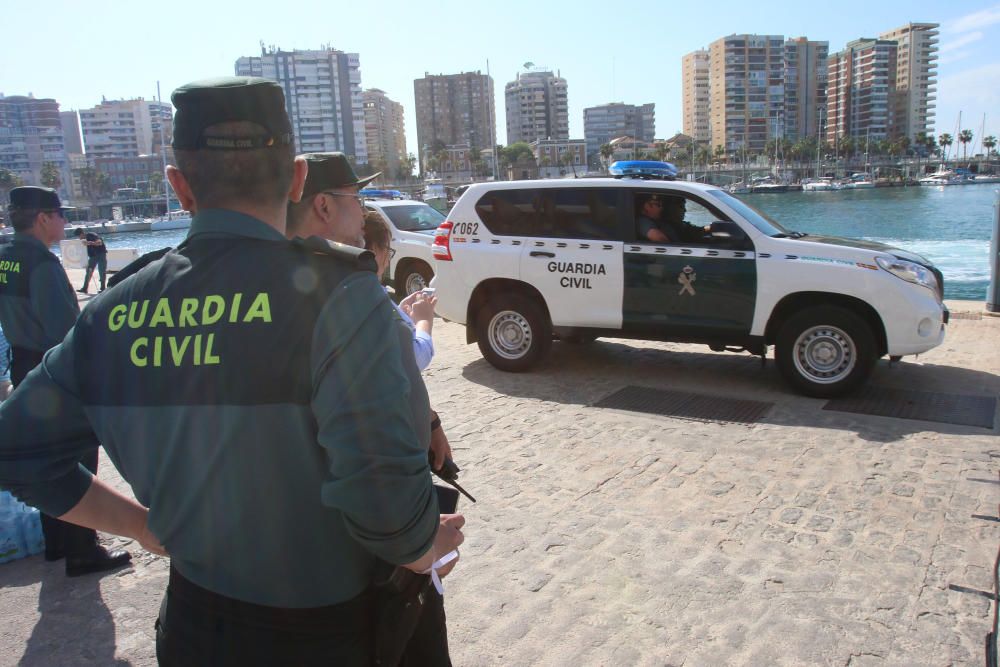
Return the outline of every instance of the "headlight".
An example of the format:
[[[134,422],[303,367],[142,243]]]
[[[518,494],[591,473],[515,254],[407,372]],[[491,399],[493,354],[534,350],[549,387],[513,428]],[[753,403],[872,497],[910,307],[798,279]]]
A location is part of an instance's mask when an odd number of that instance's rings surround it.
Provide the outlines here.
[[[935,292],[939,291],[936,278],[932,272],[923,266],[912,262],[896,258],[875,257],[877,264],[884,270],[908,282],[914,283],[928,288]]]

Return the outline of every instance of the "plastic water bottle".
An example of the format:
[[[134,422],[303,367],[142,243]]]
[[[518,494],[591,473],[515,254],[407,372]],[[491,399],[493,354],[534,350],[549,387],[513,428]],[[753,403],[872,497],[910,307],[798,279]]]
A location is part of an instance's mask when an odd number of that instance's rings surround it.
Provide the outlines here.
[[[36,508],[25,506],[24,510],[19,517],[19,528],[21,540],[24,546],[25,556],[35,555],[45,550],[45,542],[40,519],[40,513]]]

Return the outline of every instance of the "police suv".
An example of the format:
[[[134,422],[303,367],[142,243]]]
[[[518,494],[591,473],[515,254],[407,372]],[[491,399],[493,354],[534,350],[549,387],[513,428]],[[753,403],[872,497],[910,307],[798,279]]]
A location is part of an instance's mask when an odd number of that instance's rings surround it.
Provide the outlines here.
[[[708,344],[715,351],[745,351],[764,356],[772,344],[781,375],[798,391],[818,398],[842,395],[866,380],[879,356],[897,358],[927,351],[942,343],[949,314],[942,301],[943,283],[941,272],[921,256],[881,244],[792,232],[719,187],[681,181],[604,178],[483,183],[471,185],[436,232],[433,246],[438,316],[466,325],[468,342],[477,342],[485,359],[505,371],[527,371],[545,356],[554,337],[570,342],[587,342],[601,336]],[[651,241],[645,233],[644,202],[683,199],[683,232],[675,241]]]
[[[431,245],[435,231],[445,218],[440,212],[423,202],[412,200],[382,199],[366,199],[364,207],[378,212],[390,228],[392,256],[385,278],[401,298],[427,287],[434,275]]]

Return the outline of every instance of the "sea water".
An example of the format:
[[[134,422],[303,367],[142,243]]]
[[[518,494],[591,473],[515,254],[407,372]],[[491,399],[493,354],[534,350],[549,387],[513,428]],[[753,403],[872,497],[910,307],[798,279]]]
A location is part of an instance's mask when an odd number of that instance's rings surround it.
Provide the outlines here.
[[[789,229],[810,233],[874,240],[921,254],[933,262],[943,271],[946,299],[985,300],[989,281],[989,247],[995,213],[993,208],[998,196],[996,185],[972,185],[927,187],[923,186],[813,192],[797,192],[739,195]],[[178,245],[186,236],[188,230],[167,230],[154,232],[129,232],[104,235],[108,247],[136,247],[141,254],[164,247]]]

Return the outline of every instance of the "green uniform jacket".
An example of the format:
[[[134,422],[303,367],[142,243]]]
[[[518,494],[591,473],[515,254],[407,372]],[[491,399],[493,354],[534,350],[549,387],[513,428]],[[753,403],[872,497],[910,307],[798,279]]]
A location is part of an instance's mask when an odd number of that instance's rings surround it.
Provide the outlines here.
[[[11,346],[43,352],[61,342],[80,312],[75,293],[58,258],[40,241],[31,236],[16,233],[11,243],[0,246],[0,324]]]
[[[376,555],[397,565],[417,559],[431,547],[438,525],[438,509],[428,470],[429,408],[426,392],[414,363],[409,331],[399,319],[374,273],[372,255],[355,249],[316,251],[301,242],[290,242],[258,219],[219,209],[198,212],[184,245],[92,300],[63,344],[52,350],[0,410],[0,485],[56,516],[75,505],[89,486],[91,476],[76,462],[92,428],[139,501],[150,508],[150,526],[184,576],[210,591],[256,604],[300,608],[334,604],[355,596],[369,585]]]

